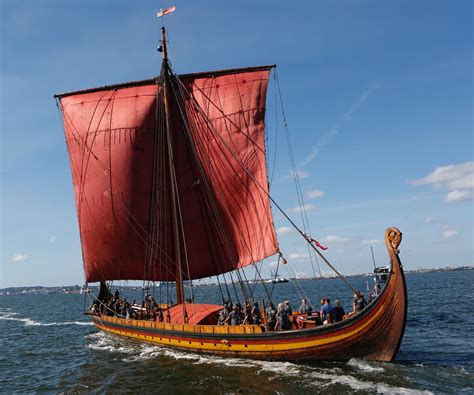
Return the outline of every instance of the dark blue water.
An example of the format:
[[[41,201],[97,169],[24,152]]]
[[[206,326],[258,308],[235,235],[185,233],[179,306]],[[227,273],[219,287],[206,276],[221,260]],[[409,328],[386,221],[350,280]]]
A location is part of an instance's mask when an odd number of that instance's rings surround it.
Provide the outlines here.
[[[390,393],[445,393],[474,394],[474,317],[471,311],[474,304],[474,270],[455,272],[408,274],[409,311],[405,336],[395,363],[381,363],[353,360],[346,363],[305,363],[259,362],[237,359],[230,359],[179,352],[117,338],[97,331],[82,314],[84,295],[49,295],[0,297],[0,391],[4,393],[59,392],[112,392],[229,393]],[[349,308],[350,292],[337,280],[312,281],[299,282],[306,293],[315,301],[326,295],[339,299]],[[293,283],[275,285],[275,300],[290,300],[294,307],[298,306],[299,296]],[[217,288],[203,287],[196,290],[196,300],[212,300]],[[366,279],[350,279],[357,288],[365,289]]]

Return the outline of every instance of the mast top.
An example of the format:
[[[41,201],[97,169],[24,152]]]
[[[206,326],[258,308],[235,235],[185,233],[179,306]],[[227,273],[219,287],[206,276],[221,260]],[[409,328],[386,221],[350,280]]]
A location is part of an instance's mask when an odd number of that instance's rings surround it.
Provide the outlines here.
[[[161,42],[162,42],[161,46],[158,48],[159,52],[162,52],[163,57],[163,61],[166,62],[168,58],[167,54],[166,35],[166,30],[164,26],[161,27],[162,38]]]
[[[162,52],[164,62],[165,61],[167,60],[166,33],[166,30],[164,26],[164,19],[162,19],[162,24],[161,31],[162,37],[161,44],[158,48],[158,52]],[[172,7],[165,9],[160,9],[160,10],[157,14],[158,19],[159,18],[163,18],[165,14],[166,15],[175,11],[176,10],[176,6],[172,6]]]

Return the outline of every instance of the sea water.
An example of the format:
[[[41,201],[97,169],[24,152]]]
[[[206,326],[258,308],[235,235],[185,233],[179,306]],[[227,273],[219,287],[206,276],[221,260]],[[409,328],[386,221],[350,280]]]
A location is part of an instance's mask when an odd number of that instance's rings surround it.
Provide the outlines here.
[[[474,318],[472,311],[474,304],[474,270],[406,274],[409,302],[407,327],[400,350],[394,363],[382,363],[353,359],[346,363],[327,362],[297,363],[256,361],[201,355],[173,350],[123,339],[98,331],[82,313],[85,295],[64,294],[0,296],[0,393],[59,392],[97,392],[222,393],[322,393],[326,394],[355,393],[443,393],[474,394]],[[304,290],[314,304],[323,296],[340,299],[346,309],[350,308],[351,291],[338,280],[307,280],[300,282],[302,289],[296,289],[294,283],[276,284],[273,289],[273,302],[290,300],[294,308],[298,308],[300,295]],[[217,302],[218,287],[194,287],[195,300]],[[354,286],[365,290],[367,278],[350,278]],[[262,286],[258,286],[255,293],[263,293]]]

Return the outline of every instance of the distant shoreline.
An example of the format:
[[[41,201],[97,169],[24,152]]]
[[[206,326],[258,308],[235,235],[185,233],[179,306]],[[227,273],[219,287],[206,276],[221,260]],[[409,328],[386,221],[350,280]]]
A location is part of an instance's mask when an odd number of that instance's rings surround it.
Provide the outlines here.
[[[50,286],[52,287],[38,286],[12,287],[0,289],[0,296],[26,295],[57,294],[80,294],[82,286],[77,285],[71,286]],[[470,270],[474,270],[474,266],[459,266],[457,267],[447,267],[439,268],[421,269],[405,270],[406,274],[420,273],[443,272]],[[290,278],[291,281],[321,280],[334,279],[338,277],[334,275],[334,276],[313,277],[301,278]],[[356,277],[370,277],[374,275],[373,273],[361,273],[357,274],[346,275],[345,277],[351,278]],[[142,288],[140,286],[127,285],[121,288],[140,289]],[[211,286],[214,284],[202,284],[201,286]]]

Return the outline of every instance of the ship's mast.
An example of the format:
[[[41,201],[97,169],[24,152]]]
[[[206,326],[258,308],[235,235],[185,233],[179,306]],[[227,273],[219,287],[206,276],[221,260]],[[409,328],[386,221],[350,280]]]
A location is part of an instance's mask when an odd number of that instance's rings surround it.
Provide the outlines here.
[[[177,304],[183,304],[183,289],[182,266],[178,211],[177,204],[177,186],[173,155],[172,132],[172,125],[170,111],[170,76],[169,65],[167,56],[166,35],[165,27],[161,27],[162,37],[162,47],[161,49],[163,57],[161,75],[163,84],[165,119],[165,138],[167,149],[168,168],[170,184],[171,218],[174,249],[174,254],[176,266],[176,275],[175,273]]]

